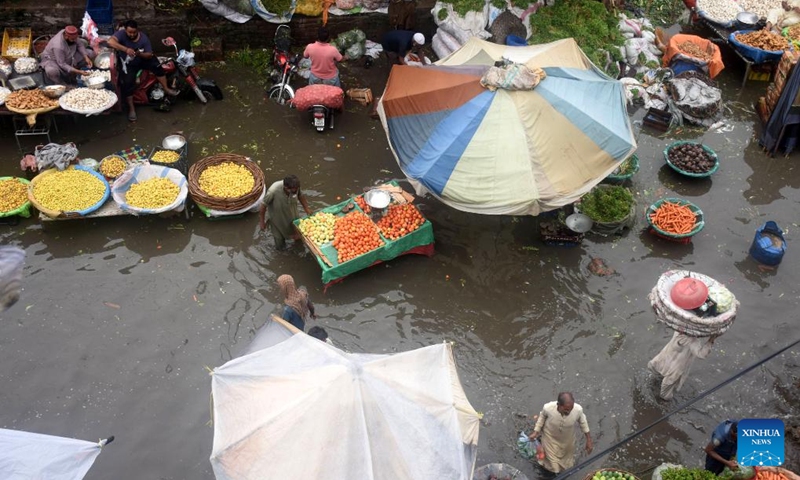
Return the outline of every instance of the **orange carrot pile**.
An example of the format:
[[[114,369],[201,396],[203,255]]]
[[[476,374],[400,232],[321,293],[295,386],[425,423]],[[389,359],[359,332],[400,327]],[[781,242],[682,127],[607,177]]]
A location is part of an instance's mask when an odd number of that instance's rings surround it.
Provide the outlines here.
[[[696,214],[687,206],[669,202],[664,202],[650,215],[650,219],[653,225],[665,232],[673,234],[686,234],[691,232],[694,228],[696,224]]]
[[[787,480],[786,476],[781,473],[777,472],[767,471],[762,469],[758,469],[757,472],[756,480]]]

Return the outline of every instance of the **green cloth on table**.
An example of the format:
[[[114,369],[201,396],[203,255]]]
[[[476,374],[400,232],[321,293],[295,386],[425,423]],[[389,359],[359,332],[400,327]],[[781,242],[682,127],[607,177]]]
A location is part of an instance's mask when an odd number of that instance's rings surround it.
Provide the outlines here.
[[[316,260],[322,269],[322,281],[324,285],[366,268],[378,261],[388,261],[416,247],[428,245],[434,242],[433,228],[431,222],[427,220],[418,229],[394,241],[390,241],[381,235],[385,245],[339,265],[337,251],[330,242],[322,245],[320,249],[334,266],[328,266],[321,258],[315,255]],[[320,211],[334,214],[338,216],[344,216],[340,212],[343,207],[354,200],[350,198],[339,204],[325,208]],[[356,204],[355,209],[361,210]],[[295,224],[300,222],[296,219]]]

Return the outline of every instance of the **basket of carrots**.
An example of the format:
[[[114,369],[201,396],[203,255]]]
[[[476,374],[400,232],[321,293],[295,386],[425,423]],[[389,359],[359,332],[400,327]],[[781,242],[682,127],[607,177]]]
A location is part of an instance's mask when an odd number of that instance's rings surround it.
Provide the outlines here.
[[[752,480],[800,480],[800,476],[789,470],[779,467],[756,467],[756,477]]]
[[[700,232],[704,227],[704,216],[699,207],[686,200],[674,198],[665,198],[657,201],[647,209],[646,218],[652,230],[657,236],[670,240],[688,243],[691,237]]]

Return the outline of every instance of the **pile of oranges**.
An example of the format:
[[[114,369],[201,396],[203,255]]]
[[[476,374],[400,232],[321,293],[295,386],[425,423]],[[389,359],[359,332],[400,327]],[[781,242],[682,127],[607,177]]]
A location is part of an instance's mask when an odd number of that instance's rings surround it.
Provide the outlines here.
[[[401,205],[395,205],[390,207],[386,215],[376,223],[384,237],[395,240],[419,228],[425,221],[424,217],[421,214],[412,204],[405,204]]]
[[[334,228],[334,236],[333,245],[336,249],[338,253],[338,262],[343,263],[379,247],[385,245],[379,234],[376,226],[367,215],[359,211],[354,210],[344,216],[337,219]]]
[[[368,214],[371,213],[371,208],[366,202],[363,196],[364,195],[360,195],[356,197],[355,196],[355,201],[361,209],[363,211]]]

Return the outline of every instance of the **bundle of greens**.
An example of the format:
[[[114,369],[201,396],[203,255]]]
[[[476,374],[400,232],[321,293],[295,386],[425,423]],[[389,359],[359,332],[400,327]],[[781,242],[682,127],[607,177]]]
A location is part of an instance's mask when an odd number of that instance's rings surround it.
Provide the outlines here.
[[[716,480],[716,475],[713,473],[701,468],[694,468],[690,469],[686,468],[671,468],[664,470],[661,474],[663,480]]]
[[[632,194],[629,189],[619,186],[611,186],[604,185],[595,188],[583,197],[580,202],[580,211],[596,222],[607,223],[617,222],[625,218],[629,214],[634,201]]]
[[[539,8],[536,13],[529,16],[532,36],[528,43],[534,44],[547,43],[566,38],[572,37],[595,65],[603,69],[608,62],[608,54],[615,61],[622,59],[619,49],[625,40],[618,28],[618,19],[615,14],[608,12],[602,2],[594,0],[565,0],[558,1],[552,6]]]

